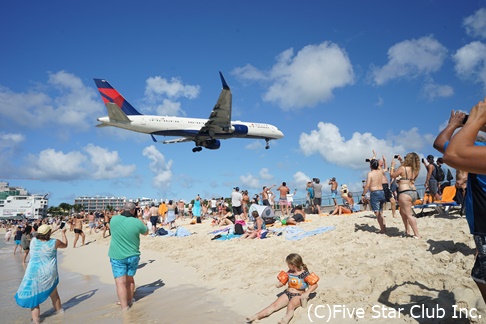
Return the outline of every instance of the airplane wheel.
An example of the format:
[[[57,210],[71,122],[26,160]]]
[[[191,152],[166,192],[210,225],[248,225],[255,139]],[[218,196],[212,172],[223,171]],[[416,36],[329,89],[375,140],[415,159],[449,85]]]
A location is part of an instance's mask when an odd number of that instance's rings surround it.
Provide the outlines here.
[[[198,147],[196,147],[192,149],[192,153],[193,151],[194,153],[198,151],[197,148]]]
[[[202,151],[202,147],[198,147],[198,151],[197,149],[198,152]]]
[[[267,145],[266,147],[265,145],[265,149],[269,149],[271,147]]]

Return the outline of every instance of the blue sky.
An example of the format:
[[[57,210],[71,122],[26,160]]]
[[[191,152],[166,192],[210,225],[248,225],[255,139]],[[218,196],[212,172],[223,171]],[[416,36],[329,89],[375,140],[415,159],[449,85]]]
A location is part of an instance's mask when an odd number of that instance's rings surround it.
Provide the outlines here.
[[[423,156],[439,154],[431,147],[435,137],[445,125],[452,109],[468,110],[486,95],[486,1],[258,1],[140,1],[88,1],[77,2],[55,1],[11,1],[0,4],[0,179],[14,186],[23,186],[33,193],[50,193],[50,204],[72,203],[76,196],[99,195],[191,200],[198,194],[205,198],[230,195],[232,187],[238,186],[254,195],[264,185],[287,183],[291,189],[298,188],[297,197],[304,196],[305,180],[317,177],[325,183],[333,176],[353,190],[359,189],[369,167],[363,160],[370,157],[372,148],[388,158],[413,151]],[[285,135],[283,139],[271,142],[269,151],[264,149],[264,141],[236,139],[223,141],[220,150],[192,153],[192,143],[166,145],[152,142],[150,136],[112,128],[95,128],[96,118],[108,115],[92,79],[105,78],[141,113],[207,118],[219,95],[221,87],[218,71],[223,73],[233,93],[233,120],[270,123],[280,128]],[[417,184],[423,184],[426,171],[422,168]]]

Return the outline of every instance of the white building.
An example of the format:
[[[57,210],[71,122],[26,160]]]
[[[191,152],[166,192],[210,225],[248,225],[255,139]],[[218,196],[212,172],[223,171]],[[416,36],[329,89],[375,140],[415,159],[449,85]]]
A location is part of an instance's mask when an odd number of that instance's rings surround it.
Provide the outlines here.
[[[24,218],[33,219],[41,219],[47,216],[47,210],[48,202],[47,195],[43,196],[39,195],[17,195],[15,196],[9,196],[4,200],[0,200],[0,218],[9,219],[17,218],[18,219]]]
[[[125,197],[107,197],[95,196],[91,197],[87,196],[78,197],[74,200],[74,204],[83,206],[83,210],[89,212],[93,212],[97,211],[106,210],[109,205],[114,210],[118,210],[122,209],[124,203],[128,201],[133,202],[138,202],[141,207],[146,205],[150,205],[152,202],[157,203],[157,200],[149,198],[142,198],[128,199]]]

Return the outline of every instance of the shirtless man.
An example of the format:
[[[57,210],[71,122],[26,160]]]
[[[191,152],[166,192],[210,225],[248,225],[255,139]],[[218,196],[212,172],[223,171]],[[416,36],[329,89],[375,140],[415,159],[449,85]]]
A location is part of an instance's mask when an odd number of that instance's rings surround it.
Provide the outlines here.
[[[156,227],[157,221],[158,223],[159,209],[154,205],[156,204],[152,202],[149,211],[150,217],[150,221],[152,224],[152,230],[153,234],[155,234],[157,229]]]
[[[267,187],[265,186],[263,187],[262,196],[262,201],[263,205],[267,206],[271,206],[269,199],[268,191],[276,185],[272,185],[271,187]]]
[[[375,159],[371,159],[370,164],[371,171],[368,172],[366,184],[363,190],[362,198],[363,196],[364,198],[366,193],[369,189],[371,193],[370,203],[371,207],[377,218],[380,228],[380,233],[385,233],[386,229],[385,220],[383,214],[383,205],[386,201],[382,183],[383,175],[383,171],[379,169],[379,162]]]
[[[93,212],[91,212],[93,211],[89,212],[88,217],[89,233],[91,236],[93,229],[94,229],[96,233],[96,227],[95,216]]]
[[[279,191],[279,205],[283,216],[288,215],[288,208],[287,195],[290,191],[290,189],[286,186],[286,182],[282,182],[282,185],[277,188],[277,191]]]
[[[74,229],[75,237],[73,245],[74,249],[76,247],[77,239],[78,241],[80,234],[82,238],[82,246],[86,245],[85,244],[85,235],[82,229],[85,218],[85,217],[84,213],[82,213],[77,215],[74,221]]]
[[[109,224],[112,216],[113,216],[113,212],[108,211],[104,211],[104,223],[103,238],[105,238],[105,234],[108,229],[109,236],[108,234],[109,237],[111,234],[110,228]]]
[[[337,183],[335,176],[329,181],[329,185],[331,185],[331,197],[333,200],[335,206],[338,206],[337,200],[336,200],[338,192],[337,194],[338,181]]]

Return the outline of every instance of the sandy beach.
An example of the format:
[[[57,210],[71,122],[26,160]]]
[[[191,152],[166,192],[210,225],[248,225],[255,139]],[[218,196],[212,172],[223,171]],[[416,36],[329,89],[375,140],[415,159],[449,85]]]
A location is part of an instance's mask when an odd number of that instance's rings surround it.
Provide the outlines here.
[[[387,235],[377,234],[378,223],[370,211],[344,216],[328,216],[308,215],[308,221],[298,226],[306,232],[333,225],[333,230],[296,240],[288,240],[285,234],[260,240],[210,240],[214,235],[208,233],[216,229],[207,222],[190,226],[187,219],[178,224],[195,233],[187,237],[143,237],[141,245],[142,254],[139,269],[135,277],[137,287],[134,305],[124,318],[115,304],[116,294],[107,252],[110,238],[103,239],[100,233],[86,236],[87,245],[74,249],[72,245],[74,235],[68,231],[69,247],[62,251],[61,267],[70,273],[80,274],[78,279],[61,277],[60,292],[63,301],[72,301],[62,318],[47,315],[45,323],[82,322],[88,320],[98,323],[125,322],[140,323],[244,323],[246,317],[252,315],[273,302],[284,289],[275,287],[277,273],[286,269],[285,258],[289,253],[299,253],[310,270],[320,277],[319,286],[307,309],[298,308],[291,323],[355,323],[484,323],[485,305],[475,284],[469,276],[474,260],[474,246],[465,218],[455,214],[441,218],[437,214],[417,219],[422,239],[404,237],[401,217],[393,218],[390,211],[386,211]],[[281,310],[259,323],[276,323],[282,318],[285,311]],[[50,308],[50,301],[40,305],[43,313]],[[83,298],[82,302],[73,302],[74,297]]]

